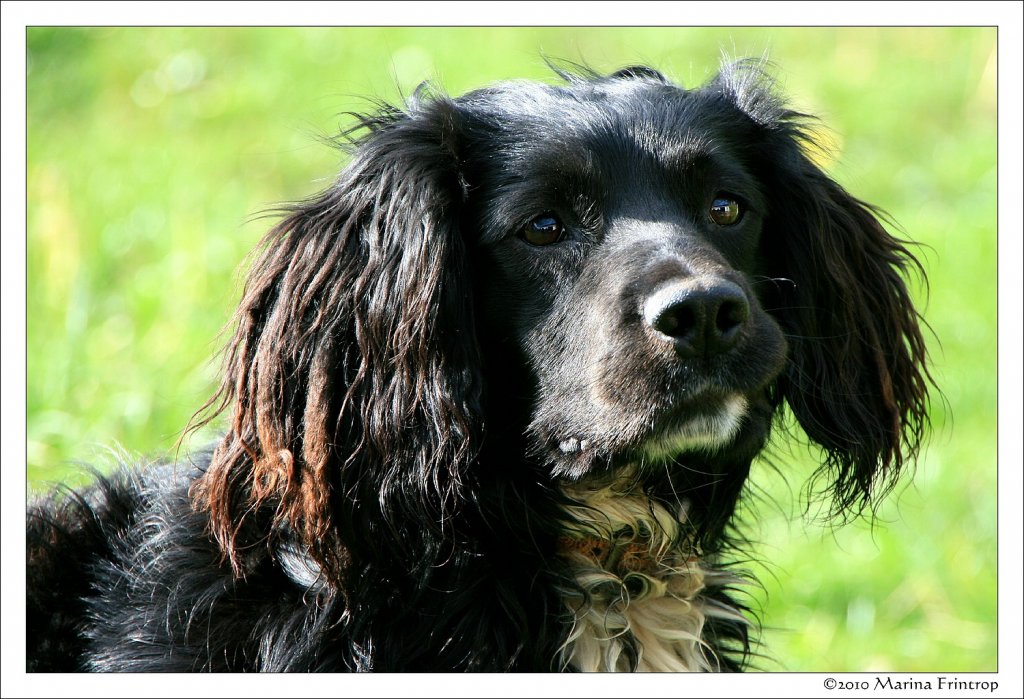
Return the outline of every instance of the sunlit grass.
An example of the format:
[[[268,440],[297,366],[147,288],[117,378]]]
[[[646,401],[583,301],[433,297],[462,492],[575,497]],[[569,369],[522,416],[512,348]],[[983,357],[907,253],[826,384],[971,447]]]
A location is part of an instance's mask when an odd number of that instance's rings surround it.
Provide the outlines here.
[[[109,444],[151,455],[171,452],[183,427],[215,386],[218,331],[226,323],[239,291],[237,268],[269,224],[253,216],[281,201],[304,197],[323,187],[344,159],[318,141],[351,121],[344,113],[368,108],[367,96],[396,100],[427,78],[454,93],[507,78],[553,79],[541,55],[587,61],[599,70],[649,62],[690,86],[713,74],[722,49],[735,56],[771,54],[781,85],[799,109],[821,115],[833,153],[826,165],[854,194],[889,210],[908,238],[918,241],[932,283],[926,315],[934,331],[935,372],[949,402],[933,404],[934,436],[911,485],[884,506],[874,530],[860,523],[834,531],[801,518],[801,484],[813,468],[812,458],[797,449],[781,463],[789,485],[767,468],[755,468],[755,481],[777,504],[751,513],[764,585],[768,670],[995,670],[995,324],[995,30],[982,28],[720,29],[499,29],[39,29],[28,30],[27,468],[30,488],[84,477],[72,461],[101,461]]]

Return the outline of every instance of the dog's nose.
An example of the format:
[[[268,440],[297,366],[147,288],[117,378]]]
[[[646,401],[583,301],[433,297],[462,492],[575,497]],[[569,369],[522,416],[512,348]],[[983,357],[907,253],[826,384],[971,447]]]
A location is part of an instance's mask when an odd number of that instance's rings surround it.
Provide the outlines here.
[[[693,278],[661,289],[646,300],[643,311],[645,321],[659,336],[674,343],[679,354],[686,357],[713,356],[727,352],[738,342],[750,314],[749,303],[745,294],[736,284],[724,279]]]

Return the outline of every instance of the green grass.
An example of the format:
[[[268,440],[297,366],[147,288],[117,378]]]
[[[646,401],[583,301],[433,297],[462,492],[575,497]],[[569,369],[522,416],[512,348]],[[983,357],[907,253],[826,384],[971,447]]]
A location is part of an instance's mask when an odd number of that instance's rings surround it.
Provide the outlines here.
[[[30,490],[84,478],[75,461],[97,461],[110,444],[153,456],[173,451],[177,435],[214,388],[217,339],[239,293],[239,266],[268,224],[252,216],[279,202],[304,197],[325,186],[343,160],[317,140],[350,122],[343,112],[368,108],[365,96],[396,99],[424,79],[435,79],[452,94],[506,78],[552,79],[541,55],[583,60],[602,70],[647,61],[690,86],[713,74],[721,48],[735,56],[771,54],[782,86],[798,108],[822,115],[838,157],[827,166],[853,193],[890,211],[908,236],[921,243],[932,286],[925,313],[935,333],[935,372],[949,404],[933,404],[934,434],[912,484],[887,502],[873,530],[861,523],[834,531],[802,516],[801,490],[816,456],[798,448],[780,458],[781,474],[759,464],[753,476],[768,501],[750,513],[765,590],[754,592],[764,607],[769,670],[995,671],[996,667],[996,233],[995,30],[986,28],[720,29],[657,28],[445,29],[37,29],[28,30],[27,475]]]

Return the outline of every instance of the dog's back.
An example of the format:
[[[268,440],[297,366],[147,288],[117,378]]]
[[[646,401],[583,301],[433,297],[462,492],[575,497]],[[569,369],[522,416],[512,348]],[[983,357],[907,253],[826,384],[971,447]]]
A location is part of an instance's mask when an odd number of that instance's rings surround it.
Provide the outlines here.
[[[183,577],[195,576],[199,562],[224,583],[230,579],[218,570],[216,549],[205,536],[201,517],[189,524],[188,488],[195,469],[168,465],[146,468],[124,465],[109,476],[97,476],[95,482],[81,490],[62,489],[31,504],[27,515],[27,669],[31,671],[132,670],[133,662],[123,663],[118,656],[127,650],[139,659],[169,651],[156,629],[170,626],[167,620],[160,621],[160,598],[177,593],[174,575],[167,575],[175,550],[190,557]],[[147,580],[163,580],[158,585],[146,585]]]
[[[210,454],[201,454],[197,464],[145,467],[125,465],[82,490],[64,489],[30,504],[27,525],[27,671],[41,672],[108,671],[269,671],[346,669],[353,661],[349,652],[342,659],[325,650],[325,640],[339,641],[328,630],[335,627],[345,605],[335,597],[321,596],[316,571],[301,568],[305,559],[282,549],[261,548],[250,553],[243,576],[235,577],[208,532],[208,518],[192,509],[189,488],[206,465]],[[337,642],[333,648],[348,650],[351,644]],[[269,636],[283,641],[275,645],[263,642]]]
[[[51,494],[30,505],[27,517],[27,654],[29,671],[82,671],[85,646],[85,622],[87,599],[94,594],[97,568],[115,557],[119,540],[130,530],[145,507],[144,487],[138,478],[125,469],[111,478],[99,478],[86,489],[77,492],[65,490]]]

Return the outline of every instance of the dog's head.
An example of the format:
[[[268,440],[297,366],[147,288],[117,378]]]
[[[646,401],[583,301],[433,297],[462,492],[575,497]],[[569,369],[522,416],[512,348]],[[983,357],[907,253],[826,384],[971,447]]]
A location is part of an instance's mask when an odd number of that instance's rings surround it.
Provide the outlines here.
[[[575,479],[629,464],[649,468],[684,455],[743,451],[736,460],[748,462],[764,441],[770,414],[768,390],[784,367],[787,345],[780,325],[760,302],[778,283],[762,261],[770,206],[765,164],[757,160],[758,126],[722,84],[699,91],[684,91],[650,70],[630,69],[602,79],[572,78],[568,87],[510,85],[489,91],[469,103],[475,133],[485,132],[487,160],[469,161],[467,177],[477,186],[470,204],[472,227],[479,232],[484,284],[479,285],[488,336],[518,347],[536,397],[528,425],[535,451],[556,477]]]
[[[211,406],[231,409],[231,426],[196,494],[212,512],[214,531],[239,567],[238,541],[247,513],[267,508],[297,531],[327,570],[336,570],[346,556],[372,556],[370,542],[388,538],[390,555],[424,559],[416,531],[441,526],[479,479],[473,469],[530,469],[529,479],[577,481],[630,468],[669,481],[692,502],[713,502],[726,516],[780,406],[787,404],[809,437],[822,446],[838,507],[857,509],[888,486],[918,445],[926,418],[925,348],[903,274],[917,262],[880,224],[873,208],[849,195],[808,157],[804,119],[781,104],[757,65],[739,62],[699,89],[684,90],[648,68],[631,68],[606,76],[566,73],[564,86],[509,82],[452,99],[419,92],[403,110],[389,110],[363,121],[351,163],[329,190],[296,208],[271,234],[246,286],[221,390]],[[495,454],[494,462],[480,463],[482,450]]]

